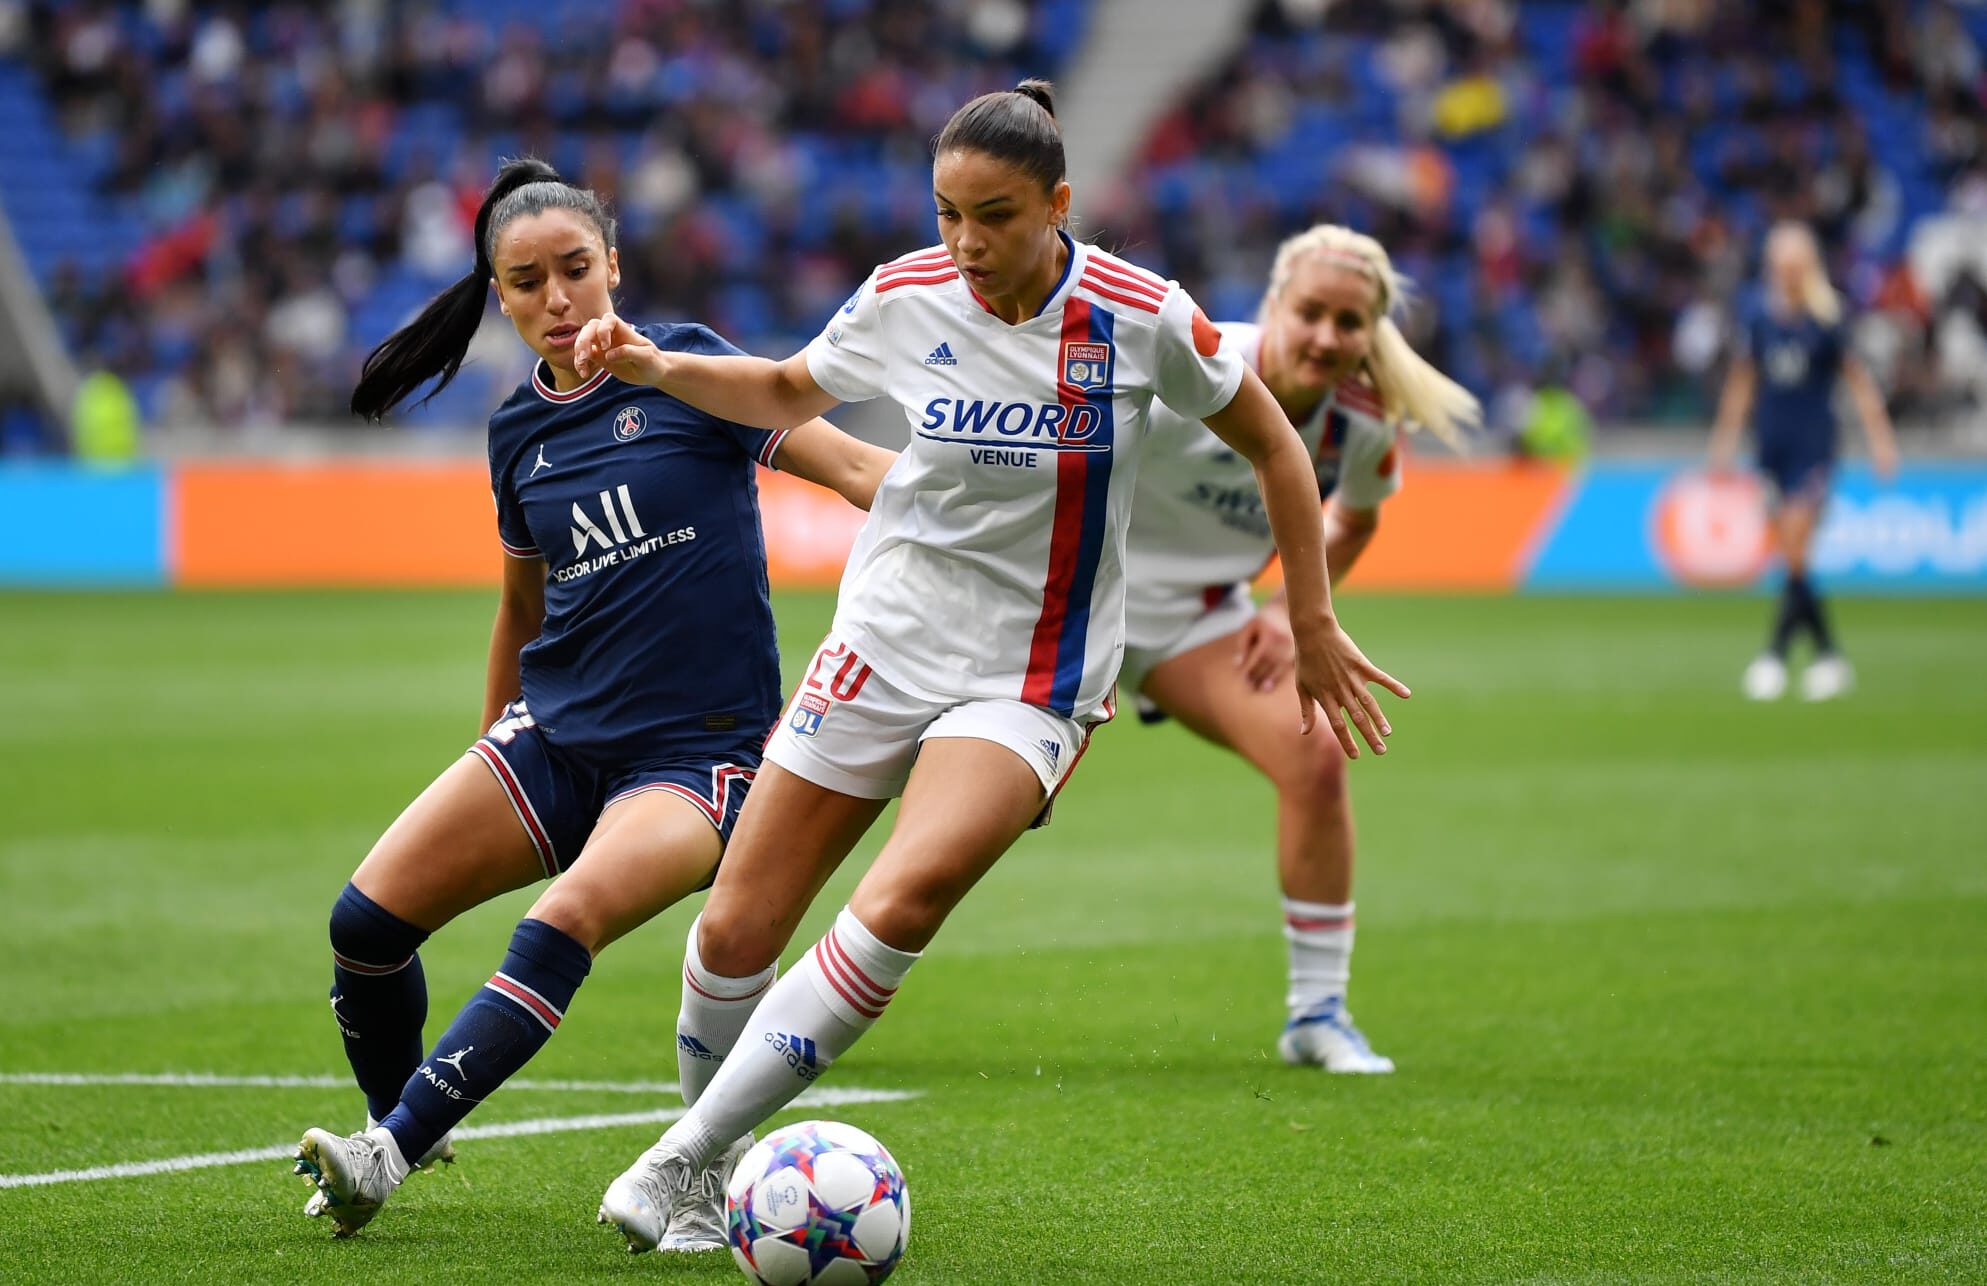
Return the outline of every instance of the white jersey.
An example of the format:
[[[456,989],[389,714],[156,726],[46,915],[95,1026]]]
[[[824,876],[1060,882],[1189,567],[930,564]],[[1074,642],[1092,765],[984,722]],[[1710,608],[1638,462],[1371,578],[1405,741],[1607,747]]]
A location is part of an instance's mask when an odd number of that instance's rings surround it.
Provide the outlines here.
[[[1138,479],[1128,554],[1129,592],[1141,606],[1224,587],[1255,577],[1274,554],[1275,546],[1252,466],[1197,419],[1161,409],[1153,414]],[[1376,391],[1349,379],[1329,393],[1298,431],[1313,457],[1322,494],[1349,508],[1372,509],[1397,491],[1401,484],[1395,426],[1387,421]],[[1253,370],[1260,366],[1261,327],[1251,323],[1221,323],[1224,348],[1235,349]]]
[[[928,700],[1018,699],[1082,721],[1105,711],[1123,648],[1124,545],[1139,450],[1158,401],[1191,420],[1226,407],[1244,376],[1242,362],[1179,286],[1065,236],[1068,267],[1038,316],[1013,326],[992,315],[939,246],[880,266],[805,351],[809,372],[822,389],[843,402],[888,396],[904,408],[913,436],[881,484],[844,571],[834,627],[836,634],[894,685]]]

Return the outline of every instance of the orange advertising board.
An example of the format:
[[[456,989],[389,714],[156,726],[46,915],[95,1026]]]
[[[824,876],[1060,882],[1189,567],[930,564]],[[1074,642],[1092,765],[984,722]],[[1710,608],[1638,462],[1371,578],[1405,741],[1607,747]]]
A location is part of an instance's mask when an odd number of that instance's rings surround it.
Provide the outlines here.
[[[450,460],[343,463],[189,463],[173,469],[168,487],[171,580],[187,586],[458,586],[495,584],[502,561],[485,467],[479,462]],[[1349,580],[1351,586],[1378,589],[1505,591],[1520,586],[1537,543],[1549,529],[1569,488],[1568,475],[1554,468],[1410,460],[1404,489],[1386,505],[1379,532]],[[762,470],[758,480],[771,583],[784,587],[833,588],[864,516],[835,495],[788,475]]]
[[[1537,543],[1546,537],[1568,490],[1569,476],[1563,469],[1535,464],[1489,464],[1409,458],[1401,490],[1384,504],[1379,530],[1346,582],[1350,587],[1383,589],[1509,591],[1522,585]]]
[[[171,545],[167,557],[176,584],[191,586],[443,586],[495,584],[503,556],[497,533],[486,465],[453,460],[345,463],[188,463],[175,468],[169,493]]]
[[[175,468],[169,489],[171,546],[168,557],[174,584],[203,587],[462,586],[495,584],[502,561],[486,467],[478,461],[357,463],[192,463]],[[837,495],[784,474],[761,470],[758,479],[771,582],[784,587],[834,587],[864,516]]]

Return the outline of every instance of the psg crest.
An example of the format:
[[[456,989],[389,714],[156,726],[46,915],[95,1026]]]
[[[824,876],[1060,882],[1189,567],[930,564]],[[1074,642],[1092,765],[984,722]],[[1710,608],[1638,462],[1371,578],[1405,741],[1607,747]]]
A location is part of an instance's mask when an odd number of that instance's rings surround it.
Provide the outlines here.
[[[613,422],[613,434],[618,441],[629,441],[641,435],[646,429],[646,417],[643,410],[636,406],[626,406],[618,411]]]
[[[1070,341],[1063,344],[1062,355],[1063,383],[1088,393],[1107,388],[1110,379],[1111,345],[1103,343],[1087,343]]]

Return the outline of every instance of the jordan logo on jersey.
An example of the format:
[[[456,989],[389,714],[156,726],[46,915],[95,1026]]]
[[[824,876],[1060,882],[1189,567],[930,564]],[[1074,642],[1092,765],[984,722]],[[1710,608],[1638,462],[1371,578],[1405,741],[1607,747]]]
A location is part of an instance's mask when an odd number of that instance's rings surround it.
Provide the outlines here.
[[[1103,343],[1090,343],[1069,341],[1064,343],[1062,351],[1063,381],[1072,387],[1088,392],[1100,391],[1108,385],[1111,360],[1111,345]]]
[[[551,462],[546,458],[542,442],[538,447],[537,458],[531,469],[528,477],[534,477],[539,470],[552,468]]]
[[[646,427],[646,417],[643,410],[636,406],[626,406],[618,411],[613,422],[613,434],[618,441],[629,441],[641,435]]]

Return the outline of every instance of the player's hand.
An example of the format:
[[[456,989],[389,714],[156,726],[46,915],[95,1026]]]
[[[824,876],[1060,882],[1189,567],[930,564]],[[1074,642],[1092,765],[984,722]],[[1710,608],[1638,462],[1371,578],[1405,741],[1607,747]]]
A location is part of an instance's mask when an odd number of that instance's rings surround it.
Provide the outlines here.
[[[583,379],[590,378],[595,371],[603,368],[627,383],[653,386],[658,382],[663,364],[663,354],[649,339],[613,312],[609,312],[584,324],[575,340],[573,352],[575,372]]]
[[[1349,758],[1357,758],[1360,752],[1352,728],[1379,754],[1387,752],[1383,738],[1392,730],[1367,684],[1376,683],[1404,699],[1411,695],[1409,688],[1371,663],[1334,619],[1328,617],[1297,634],[1297,681],[1302,731],[1308,734],[1315,725],[1314,702],[1323,708],[1325,718]]]
[[[1252,688],[1258,691],[1270,691],[1295,669],[1296,653],[1295,639],[1286,611],[1272,603],[1259,610],[1237,635],[1236,665]]]
[[[1895,478],[1898,467],[1898,452],[1893,444],[1886,442],[1872,448],[1872,464],[1876,473],[1881,480],[1888,482]]]

